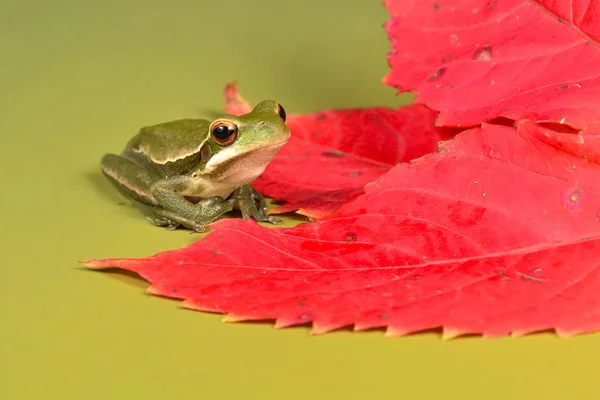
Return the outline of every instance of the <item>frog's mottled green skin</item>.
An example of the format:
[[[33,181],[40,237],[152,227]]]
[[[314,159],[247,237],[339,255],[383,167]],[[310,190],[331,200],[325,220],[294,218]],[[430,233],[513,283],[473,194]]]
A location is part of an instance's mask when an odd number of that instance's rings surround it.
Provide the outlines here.
[[[233,209],[240,209],[244,218],[251,217],[258,221],[280,222],[276,218],[266,215],[265,201],[262,195],[249,186],[264,170],[275,154],[289,140],[290,132],[285,123],[285,112],[275,101],[262,101],[249,113],[241,116],[225,115],[213,122],[197,119],[184,119],[142,128],[138,134],[131,139],[120,155],[106,154],[101,161],[102,171],[131,202],[139,207],[151,222],[158,226],[166,226],[173,229],[180,225],[199,231],[204,229],[205,224],[212,222]],[[230,144],[221,146],[210,131],[223,123],[237,126],[237,139]]]

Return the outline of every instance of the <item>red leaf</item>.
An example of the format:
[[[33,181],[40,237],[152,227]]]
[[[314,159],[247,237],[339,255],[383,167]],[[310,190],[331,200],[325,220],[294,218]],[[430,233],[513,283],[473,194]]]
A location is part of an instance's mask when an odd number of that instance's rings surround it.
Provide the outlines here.
[[[236,82],[231,82],[226,85],[224,92],[225,103],[226,113],[239,116],[248,113],[252,110],[251,104],[242,97],[237,90]]]
[[[282,149],[253,186],[265,195],[288,203],[271,211],[277,213],[296,211],[307,216],[322,217],[331,213],[348,201],[363,193],[364,186],[383,175],[392,166],[400,162],[405,162],[437,150],[437,143],[453,136],[455,132],[448,129],[434,128],[435,112],[420,106],[414,106],[395,109],[381,108],[338,110],[329,110],[310,115],[290,115],[286,121],[292,133],[291,139]],[[247,113],[251,107],[239,94],[232,82],[225,89],[226,111],[233,114]]]
[[[383,81],[402,90],[419,93],[416,102],[440,111],[437,122],[438,126],[474,126],[501,116],[516,120],[524,119],[562,123],[587,132],[600,133],[600,109],[598,101],[600,97],[600,2],[596,0],[508,0],[500,1],[478,0],[422,0],[416,1],[384,0],[392,18],[386,26],[393,46],[389,59],[392,70]]]
[[[314,334],[353,324],[357,330],[385,326],[390,336],[443,326],[446,337],[479,332],[486,336],[517,335],[554,328],[562,337],[600,329],[600,195],[599,166],[561,152],[530,135],[534,125],[520,131],[507,127],[485,124],[444,143],[440,152],[392,168],[387,174],[366,188],[366,194],[347,204],[335,214],[319,222],[303,224],[293,229],[266,229],[246,220],[223,220],[213,225],[214,233],[183,249],[161,253],[149,258],[91,261],[87,265],[94,268],[114,266],[136,272],[151,282],[150,293],[184,299],[184,306],[194,309],[228,313],[227,320],[275,319],[278,327],[312,322]]]

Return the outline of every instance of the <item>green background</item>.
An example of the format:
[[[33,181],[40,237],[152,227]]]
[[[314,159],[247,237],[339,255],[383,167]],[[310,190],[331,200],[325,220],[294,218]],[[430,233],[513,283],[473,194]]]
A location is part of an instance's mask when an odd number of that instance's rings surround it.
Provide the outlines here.
[[[393,89],[379,83],[388,69],[385,56],[389,47],[382,25],[388,16],[380,1],[319,0],[195,1],[3,1],[0,13],[0,118],[2,242],[0,269],[0,399],[210,399],[229,398],[352,399],[356,398],[565,399],[593,398],[600,335],[589,335],[561,341],[549,332],[516,339],[483,340],[473,337],[444,342],[436,332],[386,339],[381,331],[357,333],[341,331],[322,336],[310,336],[306,327],[275,330],[268,324],[223,324],[220,316],[179,309],[176,302],[144,294],[147,283],[126,275],[86,271],[76,261],[93,258],[147,255],[188,244],[198,237],[184,231],[172,232],[153,227],[120,198],[99,172],[98,163],[102,153],[118,151],[141,126],[184,117],[207,116],[222,109],[223,84],[235,78],[248,100],[278,99],[290,113],[311,112],[325,108],[401,104]]]

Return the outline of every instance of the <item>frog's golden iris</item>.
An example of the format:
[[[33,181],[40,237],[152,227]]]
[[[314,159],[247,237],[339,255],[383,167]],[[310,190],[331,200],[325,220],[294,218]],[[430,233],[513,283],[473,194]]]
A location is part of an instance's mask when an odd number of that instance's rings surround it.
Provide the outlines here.
[[[212,138],[218,145],[223,146],[228,146],[234,143],[238,136],[238,128],[236,124],[230,121],[226,120],[216,120],[212,125],[210,129]]]

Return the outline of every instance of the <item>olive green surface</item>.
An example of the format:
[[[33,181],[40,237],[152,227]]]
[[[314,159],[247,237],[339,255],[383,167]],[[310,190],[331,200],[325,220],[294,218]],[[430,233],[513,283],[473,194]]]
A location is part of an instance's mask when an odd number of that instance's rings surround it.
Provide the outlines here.
[[[98,163],[102,153],[118,151],[140,126],[185,117],[209,116],[222,110],[222,87],[228,81],[236,79],[242,92],[253,102],[268,98],[279,100],[289,113],[312,112],[325,108],[401,104],[393,89],[379,83],[387,69],[388,40],[382,26],[388,16],[379,1],[320,0],[158,1],[3,1],[0,13],[0,139],[2,180],[0,205],[3,210],[0,273],[0,399],[511,399],[597,399],[597,362],[600,334],[561,340],[548,332],[527,337],[488,340],[472,337],[443,342],[437,332],[385,339],[381,330],[355,334],[347,329],[322,336],[310,336],[306,327],[276,330],[269,324],[224,324],[220,316],[181,309],[172,301],[144,294],[147,283],[124,274],[92,272],[79,267],[78,260],[106,257],[141,256],[186,245],[200,237],[184,231],[171,232],[149,225],[138,211],[126,204],[99,172]]]

